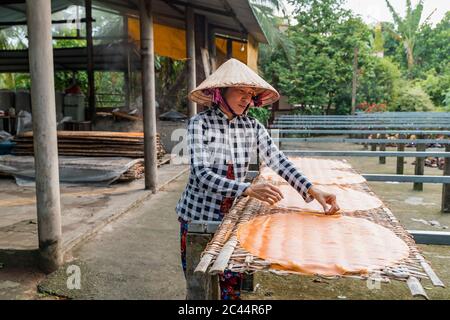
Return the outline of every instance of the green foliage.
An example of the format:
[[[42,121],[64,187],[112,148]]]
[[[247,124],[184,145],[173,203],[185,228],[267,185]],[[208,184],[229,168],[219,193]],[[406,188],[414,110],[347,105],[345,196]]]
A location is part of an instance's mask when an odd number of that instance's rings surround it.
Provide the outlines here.
[[[382,30],[382,26],[381,24],[377,24],[377,25],[374,29],[374,42],[373,46],[374,52],[379,53],[383,53],[384,51],[384,40]]]
[[[450,53],[450,11],[448,11],[445,16],[434,28],[430,25],[425,25],[419,34],[415,50],[416,60],[415,75],[420,77],[425,74],[430,70],[434,69],[438,75],[446,72],[450,72],[450,65],[449,61]]]
[[[286,9],[281,0],[251,0],[250,3],[254,13],[268,41],[269,45],[261,44],[259,48],[259,60],[262,67],[264,66],[264,62],[270,59],[272,55],[277,54],[281,55],[284,59],[290,63],[294,63],[295,54],[295,50],[292,42],[288,36],[288,32],[281,31],[283,26],[290,23],[286,15]],[[285,17],[279,17],[275,14],[277,11],[282,13]],[[273,79],[273,80],[277,81],[277,79]]]
[[[0,50],[18,50],[27,48],[26,32],[26,28],[22,26],[15,26],[10,28],[0,29]],[[0,89],[30,89],[30,78],[28,74],[20,73],[0,73]]]
[[[388,58],[380,58],[372,56],[368,58],[365,65],[361,69],[361,75],[358,90],[358,101],[364,101],[370,103],[383,103],[389,105],[394,102],[398,90],[401,73],[398,67]]]
[[[284,94],[288,96],[290,104],[299,104],[301,112],[330,112],[331,106],[335,106],[341,113],[348,105],[351,89],[353,53],[355,46],[360,47],[360,58],[362,62],[369,53],[370,30],[360,19],[353,16],[349,11],[342,9],[343,0],[293,0],[289,2],[295,6],[297,24],[289,28],[286,34],[292,43],[294,50],[294,57],[289,60],[277,50],[260,62],[264,76]]]
[[[434,106],[430,98],[426,92],[422,88],[418,86],[414,86],[411,82],[404,81],[399,92],[399,94],[395,102],[389,109],[389,111],[409,111],[407,112],[416,111],[434,111]]]
[[[74,72],[74,73],[70,71],[56,71],[55,74],[54,78],[55,82],[55,89],[58,91],[63,91],[68,87],[75,81],[80,87],[82,91],[86,96],[87,94],[88,83],[87,78],[87,73],[85,72]]]
[[[418,83],[425,91],[430,97],[433,102],[436,106],[442,106],[446,103],[444,101],[448,92],[450,91],[450,70],[445,73],[441,75],[437,75],[436,70],[430,70],[427,74],[427,78],[418,82]]]
[[[421,28],[420,22],[423,10],[423,0],[420,0],[417,5],[413,8],[410,0],[406,0],[407,9],[405,17],[403,18],[398,14],[392,6],[389,0],[386,0],[386,3],[395,23],[395,29],[390,30],[393,34],[396,39],[403,44],[405,51],[408,65],[408,69],[411,73],[415,63],[414,56],[414,51],[420,28]]]
[[[261,107],[253,107],[249,109],[248,114],[250,116],[255,118],[264,125],[266,125],[271,113],[267,108]]]
[[[445,111],[450,112],[450,90],[448,91],[447,91],[444,101],[444,103],[443,103]]]
[[[187,70],[187,65],[185,61],[179,61],[167,57],[157,56],[155,57],[156,85],[156,98],[159,104],[160,112],[162,113],[171,109],[176,106],[180,112],[184,112],[187,108],[186,102],[187,90],[187,82],[186,78]]]
[[[18,50],[27,48],[27,42],[26,38],[27,32],[26,27],[22,26],[15,26],[3,29],[0,29],[0,50]]]
[[[23,73],[2,73],[4,74],[0,74],[0,89],[11,89],[9,90],[18,89],[30,89],[30,83],[31,83],[29,74]]]
[[[321,107],[314,106],[310,105],[303,105],[298,108],[292,110],[291,114],[298,115],[319,115],[323,114],[323,111]]]

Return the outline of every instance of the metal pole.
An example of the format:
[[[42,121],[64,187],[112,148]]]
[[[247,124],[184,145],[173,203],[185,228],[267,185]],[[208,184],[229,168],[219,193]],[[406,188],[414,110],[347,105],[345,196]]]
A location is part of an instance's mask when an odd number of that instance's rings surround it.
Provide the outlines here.
[[[195,45],[195,22],[194,11],[191,6],[186,6],[186,48],[187,52],[188,74],[188,93],[195,89],[196,85],[196,68]],[[196,103],[192,101],[188,101],[188,113],[189,117],[194,116],[197,112],[197,107]]]
[[[424,168],[425,158],[423,157],[416,157],[415,164],[415,175],[423,175],[424,173]],[[413,189],[416,191],[423,191],[423,183],[421,183],[417,182],[413,184]],[[420,143],[416,145],[416,151],[425,151],[426,149],[426,145]],[[424,139],[424,135],[418,135],[417,139]]]
[[[385,164],[386,162],[386,158],[382,156],[383,157],[379,157],[379,164]],[[386,145],[384,144],[380,144],[379,146],[379,150],[382,151],[386,151]],[[380,139],[386,139],[386,135],[385,134],[381,134],[380,137]]]
[[[44,272],[54,272],[62,263],[63,259],[61,247],[61,220],[58,157],[54,81],[53,56],[51,22],[51,0],[27,0],[26,4],[28,27],[29,51],[29,60],[30,70],[34,141],[34,149],[36,180],[36,195],[40,266]]]
[[[92,33],[92,0],[85,0],[86,22],[86,34],[87,56],[87,68],[88,86],[88,90],[89,120],[95,123],[96,110],[95,89],[94,64],[94,55]]]
[[[153,27],[152,4],[152,0],[139,0],[140,18],[141,49],[142,69],[142,94],[144,125],[144,150],[145,172],[145,189],[149,189],[155,194],[157,185],[157,158],[156,135],[156,111],[155,88],[154,44]]]
[[[442,195],[442,212],[446,213],[450,213],[450,184],[443,184]],[[445,158],[443,175],[446,176],[450,176],[450,158]],[[450,145],[446,145],[445,150],[446,152],[450,152]]]
[[[396,172],[398,174],[404,174],[404,157],[397,157],[397,161]],[[405,144],[400,143],[397,147],[397,151],[402,152],[405,150]],[[402,139],[407,137],[403,135],[399,135],[399,139]]]

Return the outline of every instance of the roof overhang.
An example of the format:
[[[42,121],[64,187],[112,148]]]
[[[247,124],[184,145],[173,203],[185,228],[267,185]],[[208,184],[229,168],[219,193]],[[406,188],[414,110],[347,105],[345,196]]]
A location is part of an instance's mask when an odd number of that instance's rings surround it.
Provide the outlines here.
[[[153,0],[152,3],[155,22],[160,24],[183,29],[185,28],[185,11],[188,6],[192,7],[195,13],[205,16],[207,21],[217,33],[245,39],[250,35],[258,42],[263,43],[268,43],[266,38],[250,5],[248,0],[193,0],[189,1],[183,0]],[[26,21],[25,0],[0,0],[0,22],[22,22]],[[138,6],[140,0],[93,0],[93,7],[99,9],[112,10],[120,14],[138,17],[139,13]],[[52,0],[52,11],[55,12],[62,10],[72,5],[84,5],[84,0]]]

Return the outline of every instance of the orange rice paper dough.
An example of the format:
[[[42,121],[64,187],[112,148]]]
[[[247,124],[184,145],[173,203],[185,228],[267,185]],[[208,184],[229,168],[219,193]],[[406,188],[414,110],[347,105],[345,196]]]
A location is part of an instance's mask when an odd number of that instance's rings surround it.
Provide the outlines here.
[[[239,226],[237,234],[240,245],[250,253],[271,263],[271,269],[287,271],[310,275],[322,275],[327,276],[357,274],[366,275],[369,271],[382,269],[395,264],[408,257],[409,249],[405,242],[395,235],[391,230],[364,219],[345,216],[331,216],[303,213],[279,213],[259,216]]]
[[[343,186],[329,185],[331,186],[317,186],[317,188],[336,195],[336,199],[341,211],[348,212],[352,212],[360,210],[368,210],[378,208],[383,205],[382,204],[381,200],[367,193],[355,190],[349,187]],[[306,203],[297,191],[289,185],[279,185],[278,187],[282,193],[284,198],[280,201],[274,204],[275,207],[308,211],[313,212],[323,212],[323,208],[318,201],[314,201]]]
[[[300,167],[314,167],[332,169],[351,169],[351,165],[349,164],[344,160],[327,159],[319,158],[297,157],[289,157],[290,161],[296,166]]]
[[[305,158],[289,158],[292,163],[314,184],[325,184],[323,185],[338,184],[342,185],[362,183],[366,181],[364,177],[353,171],[348,163],[342,161],[327,159]],[[261,169],[261,174],[264,179],[279,184],[284,184],[287,182],[270,168],[265,167]]]

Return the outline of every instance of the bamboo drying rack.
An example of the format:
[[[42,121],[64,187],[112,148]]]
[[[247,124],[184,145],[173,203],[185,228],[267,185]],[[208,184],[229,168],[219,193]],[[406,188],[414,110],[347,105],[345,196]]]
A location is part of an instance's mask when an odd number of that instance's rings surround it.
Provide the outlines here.
[[[237,230],[240,225],[258,216],[270,214],[294,212],[292,209],[274,208],[254,198],[240,197],[230,211],[223,219],[213,237],[206,247],[202,254],[201,259],[194,272],[206,273],[213,275],[220,273],[227,269],[234,272],[246,273],[263,272],[270,272],[282,275],[299,273],[291,271],[282,271],[271,268],[271,263],[253,255],[240,246],[237,236]],[[332,277],[324,277],[328,279],[350,278],[388,282],[394,280],[406,282],[413,296],[421,296],[428,298],[419,280],[428,279],[435,286],[444,288],[444,284],[439,278],[417,248],[413,238],[401,225],[394,215],[385,205],[378,208],[369,210],[349,212],[341,212],[342,215],[366,219],[389,229],[407,244],[409,251],[409,256],[393,265],[377,270],[370,270],[368,274],[348,274]],[[364,192],[376,197],[365,182],[357,184],[345,185],[356,190]],[[252,183],[262,183],[267,181],[259,174]]]

